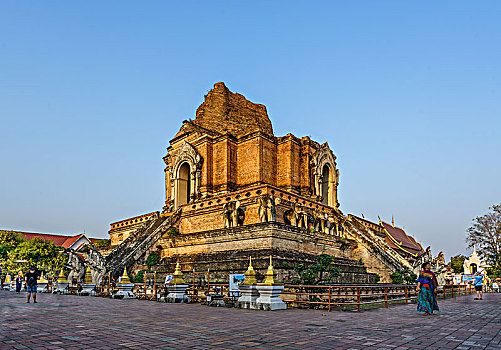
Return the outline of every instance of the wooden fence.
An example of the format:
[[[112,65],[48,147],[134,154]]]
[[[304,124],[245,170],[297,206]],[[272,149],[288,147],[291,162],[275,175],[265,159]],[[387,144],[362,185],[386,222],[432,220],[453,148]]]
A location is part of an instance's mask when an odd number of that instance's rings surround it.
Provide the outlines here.
[[[416,300],[418,295],[413,285],[374,284],[376,285],[334,285],[330,286],[296,285],[285,285],[281,297],[291,308],[321,308],[330,311],[333,309],[351,309],[359,311],[364,308],[375,307],[387,307],[392,304],[401,303],[407,304]],[[208,296],[221,296],[226,302],[231,302],[236,300],[235,296],[230,295],[229,284],[211,283],[206,287],[200,288],[193,284],[186,290],[191,302],[206,302]],[[444,299],[464,295],[473,294],[474,288],[470,285],[445,285],[438,291],[437,299]]]

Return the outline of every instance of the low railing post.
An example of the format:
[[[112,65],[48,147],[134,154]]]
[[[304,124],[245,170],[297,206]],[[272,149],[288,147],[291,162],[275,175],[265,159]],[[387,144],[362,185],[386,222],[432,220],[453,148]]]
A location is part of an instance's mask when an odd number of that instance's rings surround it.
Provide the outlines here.
[[[385,308],[388,308],[388,287],[385,287]]]
[[[357,287],[357,311],[360,312],[360,287]]]
[[[409,287],[405,286],[405,304],[408,305],[408,288]]]
[[[329,294],[328,297],[328,309],[330,313],[331,311],[331,286],[327,287],[329,288],[328,293]]]

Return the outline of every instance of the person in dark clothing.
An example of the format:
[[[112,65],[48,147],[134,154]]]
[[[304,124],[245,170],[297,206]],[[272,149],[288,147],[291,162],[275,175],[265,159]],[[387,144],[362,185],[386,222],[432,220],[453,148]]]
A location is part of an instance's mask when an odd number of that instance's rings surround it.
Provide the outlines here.
[[[21,272],[19,272],[15,280],[16,284],[16,293],[20,293],[22,286],[23,282],[23,278]]]
[[[27,303],[30,303],[30,298],[32,294],[34,303],[37,303],[36,298],[37,286],[37,282],[40,277],[40,276],[35,270],[35,268],[31,267],[29,272],[26,274],[25,278],[27,289],[28,294],[27,295]]]

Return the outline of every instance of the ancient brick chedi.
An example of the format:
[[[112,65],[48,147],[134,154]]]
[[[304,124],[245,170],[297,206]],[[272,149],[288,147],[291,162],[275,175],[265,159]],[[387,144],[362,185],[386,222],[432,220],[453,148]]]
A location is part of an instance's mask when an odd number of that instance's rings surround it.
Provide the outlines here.
[[[372,282],[377,272],[385,281],[395,269],[410,268],[409,263],[387,245],[376,233],[353,217],[345,217],[340,211],[337,196],[339,177],[335,156],[327,143],[319,143],[307,137],[299,138],[293,135],[275,136],[265,105],[249,102],[243,95],[229,91],[223,83],[216,83],[198,108],[194,120],[184,121],[180,129],[171,141],[165,157],[165,205],[160,213],[150,213],[111,224],[110,236],[116,248],[112,253],[114,262],[121,259],[128,268],[139,269],[150,252],[155,251],[163,258],[156,271],[171,272],[174,260],[179,259],[184,271],[212,269],[219,280],[224,280],[228,273],[244,273],[250,255],[258,272],[266,270],[269,255],[273,256],[279,280],[293,279],[294,271],[286,268],[296,263],[310,262],[323,252],[333,255],[342,272],[340,282]]]

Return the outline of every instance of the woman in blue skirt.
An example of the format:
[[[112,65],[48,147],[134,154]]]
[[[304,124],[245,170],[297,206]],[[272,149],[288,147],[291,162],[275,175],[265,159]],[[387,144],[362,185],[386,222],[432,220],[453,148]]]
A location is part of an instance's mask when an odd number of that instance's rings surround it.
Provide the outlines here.
[[[418,280],[417,292],[419,293],[418,298],[417,311],[423,312],[425,316],[432,314],[434,310],[439,310],[438,303],[437,305],[436,297],[438,285],[436,277],[434,273],[430,270],[431,266],[430,262],[426,262],[422,264],[423,271],[421,271]]]

